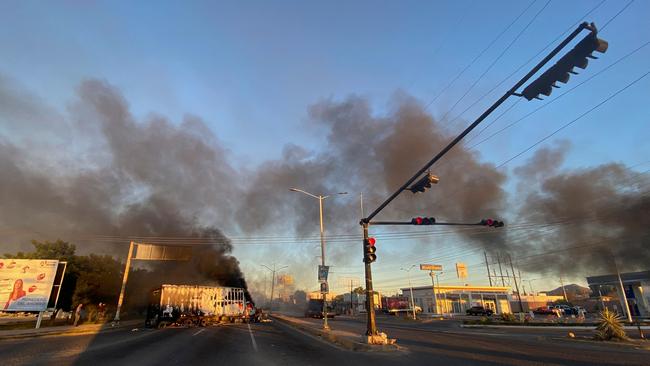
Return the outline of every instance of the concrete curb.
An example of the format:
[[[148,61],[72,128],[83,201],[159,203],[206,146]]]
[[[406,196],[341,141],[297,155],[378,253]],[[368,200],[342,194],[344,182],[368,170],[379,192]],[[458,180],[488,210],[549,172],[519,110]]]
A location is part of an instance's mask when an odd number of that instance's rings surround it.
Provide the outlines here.
[[[6,340],[30,338],[52,336],[82,335],[102,333],[136,326],[142,323],[142,321],[132,322],[134,321],[128,321],[112,327],[110,324],[98,324],[95,326],[87,326],[83,328],[77,328],[61,330],[62,329],[49,329],[45,328],[39,331],[33,330],[35,331],[16,334],[12,334],[0,335],[0,340]]]
[[[460,328],[484,328],[507,329],[540,329],[547,330],[551,329],[564,330],[594,330],[597,328],[594,326],[583,326],[579,325],[573,326],[556,326],[552,325],[544,326],[508,325],[473,324],[460,324]],[[635,326],[624,326],[624,329],[629,330],[634,330],[639,329]],[[646,330],[650,329],[650,326],[641,326],[641,330]]]
[[[381,351],[394,352],[402,349],[397,345],[372,345],[365,343],[354,341],[345,337],[341,337],[329,332],[300,324],[297,322],[291,320],[290,317],[282,315],[278,316],[273,313],[272,318],[285,324],[316,337],[320,338],[321,340],[329,342],[348,350],[353,351],[361,351],[365,352],[370,351]],[[361,340],[361,335],[358,336]]]

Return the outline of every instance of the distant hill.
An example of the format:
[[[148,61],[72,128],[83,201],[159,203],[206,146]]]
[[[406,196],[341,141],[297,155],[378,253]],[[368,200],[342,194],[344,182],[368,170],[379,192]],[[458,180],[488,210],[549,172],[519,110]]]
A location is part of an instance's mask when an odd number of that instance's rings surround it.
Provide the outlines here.
[[[591,290],[587,287],[585,287],[575,284],[564,285],[568,300],[576,299],[585,298],[589,297]],[[549,295],[559,296],[563,296],[563,291],[562,287],[558,287],[558,288],[545,292]]]

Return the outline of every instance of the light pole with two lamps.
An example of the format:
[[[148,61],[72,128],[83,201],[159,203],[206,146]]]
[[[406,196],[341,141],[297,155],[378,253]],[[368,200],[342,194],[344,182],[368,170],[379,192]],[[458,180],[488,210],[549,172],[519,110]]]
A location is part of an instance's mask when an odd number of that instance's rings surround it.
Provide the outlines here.
[[[325,244],[324,235],[323,212],[323,200],[335,194],[323,195],[315,195],[300,189],[294,188],[289,188],[290,191],[302,193],[311,197],[318,199],[319,203],[320,232],[321,252],[321,265],[325,268]],[[329,328],[327,317],[326,292],[322,292],[323,304],[323,329],[328,330]],[[347,194],[347,192],[339,192],[335,195],[340,195]]]

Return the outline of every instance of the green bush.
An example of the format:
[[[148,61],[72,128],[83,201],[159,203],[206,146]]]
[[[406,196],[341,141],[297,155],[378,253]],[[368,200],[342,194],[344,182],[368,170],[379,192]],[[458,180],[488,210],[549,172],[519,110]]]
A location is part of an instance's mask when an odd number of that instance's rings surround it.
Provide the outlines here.
[[[510,313],[502,313],[501,315],[501,319],[505,322],[517,322],[518,320],[516,316],[514,314]]]

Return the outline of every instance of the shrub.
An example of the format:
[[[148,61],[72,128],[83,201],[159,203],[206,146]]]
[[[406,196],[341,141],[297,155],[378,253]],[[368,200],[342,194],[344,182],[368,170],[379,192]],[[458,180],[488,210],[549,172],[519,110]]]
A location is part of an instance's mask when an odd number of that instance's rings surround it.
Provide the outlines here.
[[[628,338],[621,322],[622,317],[617,313],[611,312],[606,308],[605,310],[599,313],[599,318],[597,324],[597,333],[595,338],[601,340],[610,340],[614,339],[621,340],[627,340]]]
[[[501,315],[501,319],[505,322],[517,322],[518,320],[516,316],[514,314],[510,313],[502,313]]]

